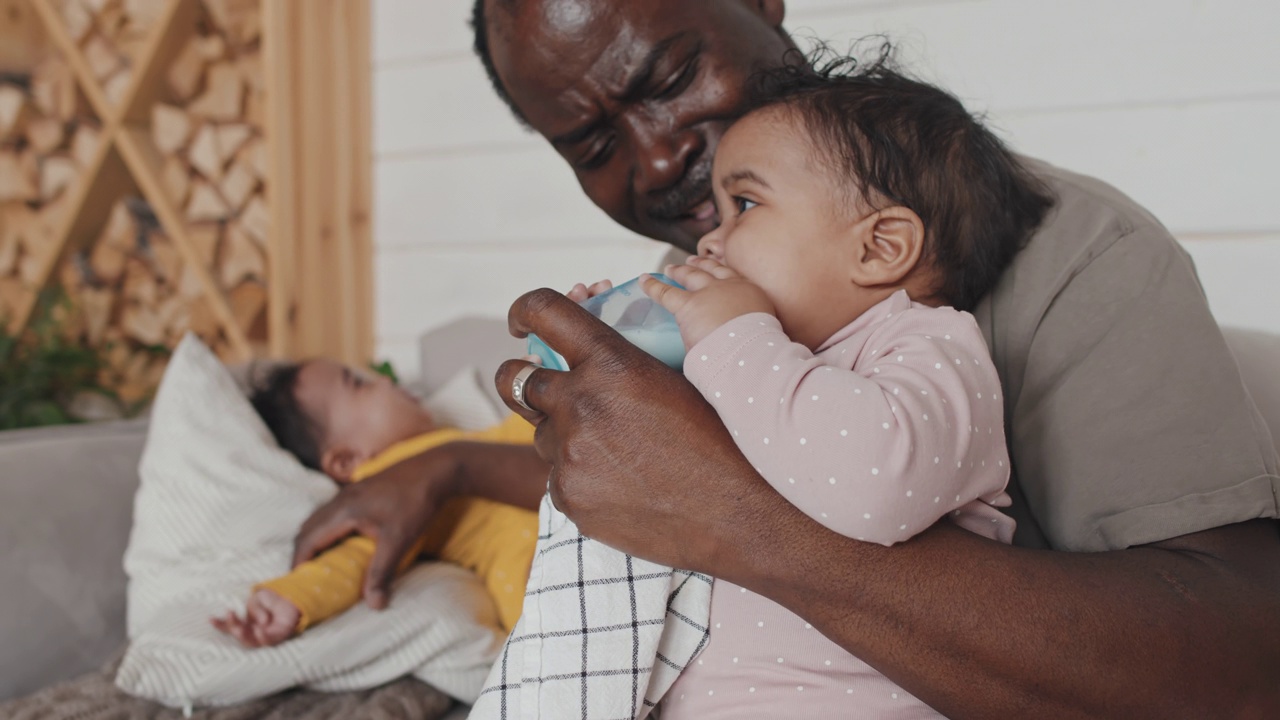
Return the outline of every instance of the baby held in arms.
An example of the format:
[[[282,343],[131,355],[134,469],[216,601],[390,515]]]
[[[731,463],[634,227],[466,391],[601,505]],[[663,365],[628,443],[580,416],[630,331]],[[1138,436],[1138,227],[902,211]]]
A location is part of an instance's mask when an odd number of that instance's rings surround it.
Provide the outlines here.
[[[813,519],[840,535],[885,546],[906,541],[944,517],[995,542],[1010,543],[1015,522],[997,509],[1010,505],[1001,385],[978,325],[970,313],[1048,212],[1053,200],[1010,151],[950,94],[893,71],[886,59],[866,68],[839,58],[817,71],[798,65],[765,78],[759,104],[728,131],[714,157],[713,200],[721,224],[699,242],[699,256],[667,271],[685,290],[645,278],[644,291],[676,315],[686,347],[685,375],[715,408],[744,454],[776,491]],[[710,642],[662,701],[664,720],[757,717],[938,717],[931,709],[777,604],[721,580],[712,592]]]
[[[516,414],[490,429],[472,433],[438,427],[427,409],[385,376],[372,377],[329,360],[316,360],[274,368],[251,400],[280,445],[308,467],[325,473],[338,483],[359,482],[395,464],[448,442],[459,440],[532,445],[534,428]],[[478,574],[495,600],[501,625],[509,631],[519,617],[536,540],[537,514],[531,511],[477,498],[463,498],[447,502],[424,535],[400,563],[401,572],[421,554],[462,565]],[[213,619],[214,625],[249,647],[275,645],[359,603],[365,575],[376,547],[371,539],[355,535],[282,576],[255,586],[242,617],[232,613]]]

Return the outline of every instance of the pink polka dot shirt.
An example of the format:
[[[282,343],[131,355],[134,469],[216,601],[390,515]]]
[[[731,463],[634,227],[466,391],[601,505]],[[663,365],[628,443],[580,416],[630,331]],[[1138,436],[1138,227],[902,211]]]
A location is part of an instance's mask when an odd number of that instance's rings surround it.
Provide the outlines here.
[[[907,540],[946,516],[968,530],[1008,544],[1015,523],[996,509],[1010,504],[1005,488],[1011,472],[1005,443],[1000,383],[979,328],[971,315],[951,309],[919,305],[900,290],[830,338],[815,353],[787,338],[775,316],[751,313],[728,322],[689,351],[684,373],[715,408],[747,458],[779,493],[817,522],[849,538],[888,545]],[[693,665],[682,674],[662,703],[664,720],[779,718],[939,718],[938,714],[779,605],[728,582],[717,580],[712,591],[710,641]]]

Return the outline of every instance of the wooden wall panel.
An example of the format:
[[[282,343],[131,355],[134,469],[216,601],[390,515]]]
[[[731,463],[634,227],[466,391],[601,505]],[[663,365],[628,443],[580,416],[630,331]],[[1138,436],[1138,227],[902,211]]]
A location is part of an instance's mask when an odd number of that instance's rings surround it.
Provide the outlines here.
[[[268,81],[268,137],[271,142],[270,187],[280,188],[280,197],[273,200],[272,297],[270,318],[273,355],[298,357],[328,355],[356,365],[369,361],[373,348],[371,238],[370,233],[372,169],[370,110],[370,8],[363,0],[264,0],[264,51]]]

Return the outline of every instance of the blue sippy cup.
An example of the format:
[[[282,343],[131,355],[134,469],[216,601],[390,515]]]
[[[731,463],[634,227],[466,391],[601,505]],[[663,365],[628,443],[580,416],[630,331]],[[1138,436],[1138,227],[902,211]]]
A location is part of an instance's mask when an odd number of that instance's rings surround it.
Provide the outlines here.
[[[682,371],[685,349],[675,317],[668,311],[645,295],[639,284],[639,277],[582,302],[581,306],[610,326],[625,338],[676,371]],[[562,371],[570,369],[564,357],[551,348],[536,335],[532,334],[528,338],[528,351],[542,360],[543,367]],[[652,272],[651,277],[674,287],[683,288],[679,284],[662,274]]]

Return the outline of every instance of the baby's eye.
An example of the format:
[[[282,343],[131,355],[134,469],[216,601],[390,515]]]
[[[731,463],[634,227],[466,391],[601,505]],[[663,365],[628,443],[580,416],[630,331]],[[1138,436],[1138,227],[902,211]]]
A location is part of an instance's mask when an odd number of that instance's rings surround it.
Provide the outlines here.
[[[758,203],[741,197],[735,197],[733,198],[738,214],[740,215],[753,208],[759,205]]]

